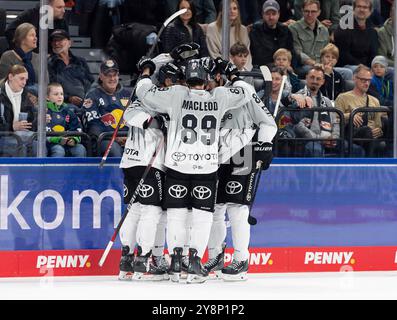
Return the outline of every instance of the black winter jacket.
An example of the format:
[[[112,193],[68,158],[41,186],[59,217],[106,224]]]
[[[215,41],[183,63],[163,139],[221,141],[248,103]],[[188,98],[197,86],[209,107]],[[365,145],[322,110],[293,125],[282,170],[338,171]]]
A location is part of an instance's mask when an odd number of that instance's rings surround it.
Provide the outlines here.
[[[14,131],[13,127],[13,123],[14,115],[12,104],[7,95],[5,89],[5,82],[1,80],[0,85],[0,131],[5,132],[12,132]],[[28,98],[26,89],[22,92],[21,107],[21,112],[27,112],[28,116],[27,121],[33,123],[33,131],[35,131],[37,126],[37,120],[35,116],[34,107],[30,100]]]
[[[173,48],[177,47],[179,45],[186,43],[194,42],[200,45],[200,57],[204,57],[209,56],[205,35],[201,27],[197,24],[192,26],[193,32],[193,36],[191,37],[187,27],[186,28],[178,17],[177,19],[166,28],[162,36],[162,51],[166,53],[171,52]]]
[[[365,29],[359,29],[357,22],[354,20],[354,29],[342,29],[339,27],[335,30],[334,37],[335,45],[339,48],[340,54],[337,66],[354,65],[363,64],[369,67],[371,66],[372,59],[377,55],[379,45],[378,36],[376,31],[372,26],[368,19],[367,24]]]
[[[288,49],[293,55],[292,63],[293,68],[296,64],[296,55],[294,51],[292,34],[288,28],[280,23],[278,23],[275,29],[271,29],[262,21],[254,24],[252,30],[249,34],[250,40],[250,49],[252,56],[254,68],[263,65],[268,65],[273,63],[273,55],[278,49],[283,48]]]

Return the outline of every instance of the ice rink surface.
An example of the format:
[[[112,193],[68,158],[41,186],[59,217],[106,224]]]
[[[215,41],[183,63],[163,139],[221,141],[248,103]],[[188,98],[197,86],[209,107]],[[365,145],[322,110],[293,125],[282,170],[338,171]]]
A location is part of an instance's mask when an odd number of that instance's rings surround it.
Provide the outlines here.
[[[155,282],[133,282],[119,281],[116,276],[63,277],[21,278],[0,278],[0,300],[7,300],[123,300],[220,300],[359,300],[397,300],[397,271],[390,271],[386,272],[350,272],[292,273],[250,274],[247,282],[226,282],[219,280],[209,280],[203,284],[178,284],[167,281]]]

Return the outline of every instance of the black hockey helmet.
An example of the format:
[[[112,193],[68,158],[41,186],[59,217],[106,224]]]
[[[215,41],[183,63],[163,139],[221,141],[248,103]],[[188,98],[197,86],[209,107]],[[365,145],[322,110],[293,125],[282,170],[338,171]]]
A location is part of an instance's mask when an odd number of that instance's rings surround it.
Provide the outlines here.
[[[187,62],[187,63],[185,71],[185,76],[186,82],[187,84],[192,86],[205,84],[209,79],[209,74],[201,59],[192,59]]]
[[[160,84],[164,84],[167,78],[171,79],[171,80],[173,84],[177,83],[177,81],[182,79],[183,75],[181,69],[173,63],[169,62],[160,67],[159,71],[158,72],[158,81]]]

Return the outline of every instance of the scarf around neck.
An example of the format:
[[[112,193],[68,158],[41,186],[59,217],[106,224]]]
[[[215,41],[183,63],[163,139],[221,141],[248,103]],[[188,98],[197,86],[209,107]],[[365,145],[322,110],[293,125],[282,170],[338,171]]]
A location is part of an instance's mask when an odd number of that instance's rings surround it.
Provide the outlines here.
[[[32,60],[32,55],[33,57],[32,51],[25,53],[20,47],[16,47],[14,50],[22,59],[24,65],[28,72],[28,78],[27,85],[33,85],[36,81],[36,75],[33,67]]]
[[[18,92],[14,92],[11,88],[8,83],[8,81],[6,81],[5,84],[5,90],[8,97],[11,102],[13,110],[14,116],[13,122],[14,121],[19,121],[19,113],[21,112],[21,108],[22,96],[23,90],[22,90]]]

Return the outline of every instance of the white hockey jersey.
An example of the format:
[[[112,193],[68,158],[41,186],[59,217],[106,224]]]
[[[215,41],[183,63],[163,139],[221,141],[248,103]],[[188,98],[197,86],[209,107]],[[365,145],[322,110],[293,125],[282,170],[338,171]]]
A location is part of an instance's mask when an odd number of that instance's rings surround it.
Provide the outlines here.
[[[165,166],[182,173],[189,174],[209,174],[217,171],[219,162],[218,155],[219,132],[221,119],[225,112],[230,109],[239,108],[248,103],[252,98],[242,88],[236,86],[231,88],[221,87],[214,89],[211,93],[204,90],[189,89],[188,87],[176,85],[168,88],[159,88],[153,85],[150,79],[146,78],[138,82],[136,92],[137,96],[144,106],[156,112],[169,114],[170,120],[167,137],[167,148],[165,158]]]
[[[221,123],[221,136],[219,150],[219,159],[220,163],[224,163],[251,141],[256,131],[255,127],[258,127],[258,141],[267,142],[271,142],[277,132],[277,126],[273,117],[267,109],[262,101],[257,95],[253,86],[243,81],[238,83],[252,98],[248,103],[241,108],[228,111],[224,116]]]
[[[147,166],[149,163],[157,147],[163,138],[163,134],[161,130],[152,128],[143,129],[142,124],[147,120],[156,115],[143,109],[138,99],[128,107],[124,113],[124,119],[129,129],[126,143],[120,165],[120,168],[127,168],[137,166]],[[164,146],[156,156],[153,167],[163,171],[165,171],[164,164],[164,159],[165,153]]]

